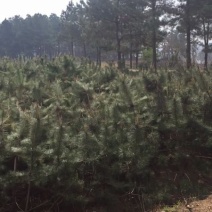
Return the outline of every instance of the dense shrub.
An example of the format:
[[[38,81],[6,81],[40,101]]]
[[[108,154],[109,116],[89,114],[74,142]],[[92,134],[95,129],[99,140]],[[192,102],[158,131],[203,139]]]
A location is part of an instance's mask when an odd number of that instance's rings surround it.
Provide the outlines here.
[[[121,72],[110,67],[100,69],[89,63],[66,57],[62,57],[49,61],[37,59],[28,60],[21,58],[15,62],[5,58],[0,61],[0,153],[0,205],[1,211],[16,211],[21,209],[25,211],[56,211],[56,207],[63,211],[88,211],[94,209],[98,211],[143,211],[157,203],[171,203],[177,199],[190,195],[199,195],[210,190],[211,171],[212,131],[212,110],[211,75],[196,70],[190,71],[168,71],[162,70],[155,74],[150,72],[140,73]]]

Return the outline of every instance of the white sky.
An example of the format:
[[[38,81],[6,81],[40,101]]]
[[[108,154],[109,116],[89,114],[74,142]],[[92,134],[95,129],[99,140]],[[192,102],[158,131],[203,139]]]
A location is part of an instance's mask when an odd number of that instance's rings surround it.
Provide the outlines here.
[[[27,14],[32,15],[36,14],[34,13],[39,13],[44,14],[49,16],[52,12],[60,16],[61,12],[66,9],[66,7],[70,1],[71,0],[6,0],[1,3],[0,10],[0,22],[1,22],[6,18],[14,17],[15,15],[19,15],[24,18],[25,18]],[[79,0],[73,0],[74,3],[79,2]]]

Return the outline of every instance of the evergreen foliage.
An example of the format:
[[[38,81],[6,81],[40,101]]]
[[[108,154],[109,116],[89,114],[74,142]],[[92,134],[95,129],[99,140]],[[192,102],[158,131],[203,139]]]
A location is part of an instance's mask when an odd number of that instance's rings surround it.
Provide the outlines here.
[[[212,167],[211,158],[212,143],[211,74],[197,70],[189,71],[162,71],[156,74],[151,72],[125,73],[110,67],[100,69],[92,64],[65,56],[50,60],[37,58],[30,60],[23,58],[13,61],[5,58],[0,61],[0,163],[0,211],[56,211],[56,207],[63,211],[84,211],[88,210],[107,211],[145,211],[155,204],[161,202],[171,203],[192,193],[198,195],[211,190],[210,184]]]

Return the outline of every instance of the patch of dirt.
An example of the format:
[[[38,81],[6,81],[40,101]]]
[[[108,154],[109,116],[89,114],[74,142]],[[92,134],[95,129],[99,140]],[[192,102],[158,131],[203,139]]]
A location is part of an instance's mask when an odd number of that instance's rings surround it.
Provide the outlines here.
[[[206,198],[207,199],[201,200],[196,200],[191,202],[187,204],[180,204],[176,206],[170,208],[166,208],[158,210],[156,211],[159,212],[212,212],[212,195],[211,195]]]
[[[194,201],[189,204],[188,204],[184,207],[178,208],[180,209],[176,212],[180,211],[183,212],[189,212],[187,211],[196,212],[212,212],[212,195],[209,196],[209,197],[203,200],[200,200]]]

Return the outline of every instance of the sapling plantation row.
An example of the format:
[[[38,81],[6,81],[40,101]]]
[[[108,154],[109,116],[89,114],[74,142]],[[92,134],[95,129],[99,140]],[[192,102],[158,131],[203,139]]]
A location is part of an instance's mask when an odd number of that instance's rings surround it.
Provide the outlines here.
[[[15,60],[4,58],[0,60],[0,211],[134,211],[145,211],[149,210],[159,203],[170,204],[192,195],[200,197],[211,191],[211,183],[212,118],[212,82],[210,72],[206,72],[196,69],[188,70],[158,70],[158,72],[146,71],[131,72],[126,69],[121,70],[109,65],[101,69],[85,59],[77,59],[66,56],[62,56],[50,60],[43,58],[28,59],[21,57]]]

